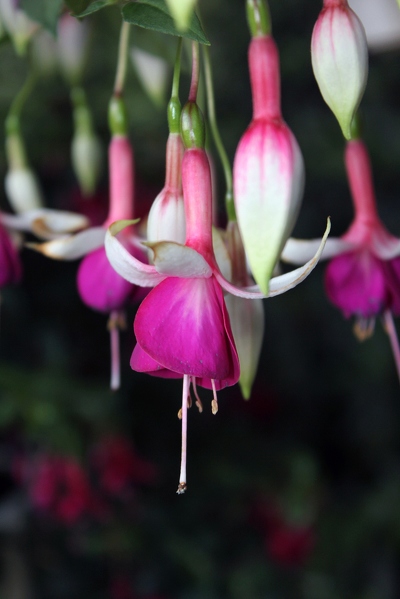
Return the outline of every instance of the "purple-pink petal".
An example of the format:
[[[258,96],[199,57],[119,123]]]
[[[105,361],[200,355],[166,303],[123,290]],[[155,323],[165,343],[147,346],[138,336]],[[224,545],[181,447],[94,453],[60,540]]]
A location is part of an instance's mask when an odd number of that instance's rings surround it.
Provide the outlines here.
[[[221,287],[214,277],[193,279],[184,279],[169,277],[152,290],[139,307],[134,324],[134,329],[138,344],[146,354],[162,367],[177,373],[184,374],[208,380],[198,382],[204,386],[211,386],[211,379],[222,382],[217,387],[231,385],[237,382],[239,375],[239,364]]]
[[[132,369],[138,372],[143,372],[150,375],[163,378],[181,378],[183,375],[167,369],[162,366],[152,358],[141,348],[139,344],[136,345],[131,356],[130,365]]]
[[[78,291],[83,302],[87,305],[92,308],[106,313],[123,308],[130,299],[134,289],[133,286],[114,271],[107,258],[104,247],[102,247],[87,255],[81,262],[78,270],[77,279]]]
[[[22,275],[22,268],[19,255],[7,231],[0,225],[0,288],[6,285],[19,282]]]
[[[389,297],[385,276],[385,269],[384,262],[373,256],[368,249],[363,248],[357,251],[345,254],[334,258],[327,267],[325,275],[325,286],[328,297],[335,305],[341,309],[346,318],[355,315],[365,317],[372,317],[381,312],[387,305]]]

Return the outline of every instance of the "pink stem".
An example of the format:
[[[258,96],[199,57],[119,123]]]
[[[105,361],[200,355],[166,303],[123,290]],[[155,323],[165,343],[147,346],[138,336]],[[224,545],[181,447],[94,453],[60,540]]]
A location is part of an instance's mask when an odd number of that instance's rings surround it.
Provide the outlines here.
[[[189,102],[196,102],[197,94],[199,79],[199,49],[198,42],[192,42],[192,73],[190,89],[188,98]]]
[[[362,140],[357,139],[347,142],[345,152],[345,162],[347,174],[352,195],[356,218],[360,218],[367,222],[375,221],[378,217],[372,177],[372,171],[369,157],[367,149]]]
[[[125,219],[133,219],[134,215],[134,161],[132,148],[128,139],[124,136],[113,136],[110,143],[109,152],[110,204],[108,217],[103,226],[107,227],[116,220]]]
[[[166,168],[165,189],[172,192],[180,192],[182,185],[182,173],[181,169],[184,150],[180,134],[174,133],[170,133],[167,141],[166,156]]]
[[[394,323],[393,316],[390,310],[386,310],[383,315],[384,322],[386,331],[389,337],[390,342],[395,363],[398,376],[400,381],[400,348],[395,325]]]
[[[118,323],[120,319],[120,315],[118,311],[111,311],[109,322],[110,341],[111,359],[111,375],[110,386],[111,390],[118,390],[120,387],[120,353],[119,334],[119,330]]]
[[[253,103],[253,119],[281,119],[280,94],[280,85],[279,54],[275,42],[271,36],[260,36],[251,39],[248,56],[249,64]]]
[[[179,484],[178,486],[177,493],[181,494],[185,492],[187,488],[186,474],[187,452],[187,416],[188,400],[190,379],[190,375],[183,375],[182,411],[181,409],[182,431],[181,460]]]

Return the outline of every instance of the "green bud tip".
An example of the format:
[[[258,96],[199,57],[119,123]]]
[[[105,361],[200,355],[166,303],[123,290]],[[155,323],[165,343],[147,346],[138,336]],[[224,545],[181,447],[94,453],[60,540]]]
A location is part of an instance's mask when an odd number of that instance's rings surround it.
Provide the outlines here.
[[[246,0],[246,9],[248,25],[250,30],[251,36],[254,37],[269,35],[271,34],[271,21],[268,6],[266,0]]]
[[[110,101],[109,105],[108,118],[110,131],[112,135],[127,135],[128,131],[128,119],[125,102],[121,96],[117,96],[113,95]]]
[[[353,118],[350,127],[350,139],[355,140],[353,139],[358,139],[361,137],[362,127],[362,120],[360,117],[359,113],[356,113]]]
[[[182,139],[186,149],[190,149],[197,148],[204,149],[205,143],[205,130],[204,119],[201,111],[195,102],[188,101],[182,109],[181,120],[181,131]]]
[[[172,97],[168,105],[168,124],[170,133],[180,133],[181,108],[180,100],[176,97]]]

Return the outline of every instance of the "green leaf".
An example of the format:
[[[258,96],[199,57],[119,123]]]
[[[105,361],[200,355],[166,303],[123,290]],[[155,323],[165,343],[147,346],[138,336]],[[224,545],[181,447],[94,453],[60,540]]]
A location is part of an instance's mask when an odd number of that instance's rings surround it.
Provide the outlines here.
[[[68,7],[74,15],[82,12],[86,10],[90,3],[91,5],[92,0],[65,0],[65,2]]]
[[[185,31],[178,30],[164,0],[141,0],[139,1],[130,3],[124,6],[122,10],[123,19],[129,23],[148,29],[154,30],[163,33],[187,38],[207,45],[211,45],[205,35],[197,15],[193,12],[189,28]]]
[[[115,4],[115,0],[96,0],[86,8],[86,9],[79,13],[74,15],[80,18],[91,14],[111,5]]]
[[[22,0],[21,5],[23,9],[30,18],[44,26],[48,30],[55,35],[57,30],[57,23],[63,1],[64,0]]]

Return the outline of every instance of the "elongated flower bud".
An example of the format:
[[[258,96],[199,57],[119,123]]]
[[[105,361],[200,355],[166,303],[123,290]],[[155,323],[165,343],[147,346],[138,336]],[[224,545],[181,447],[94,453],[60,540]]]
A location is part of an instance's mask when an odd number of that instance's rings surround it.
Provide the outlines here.
[[[7,131],[6,142],[6,152],[9,169],[5,177],[5,189],[8,201],[15,212],[21,213],[28,210],[32,210],[43,206],[43,201],[42,194],[39,183],[35,174],[28,164],[23,140],[19,132],[19,122],[15,119],[8,119],[6,126]]]
[[[183,244],[185,241],[186,235],[185,212],[182,192],[181,175],[181,167],[183,155],[183,147],[180,135],[176,133],[171,133],[168,138],[166,160],[166,178],[165,185],[163,189],[156,198],[153,203],[148,216],[147,233],[147,237],[149,241],[173,241]]]
[[[275,44],[271,36],[259,36],[252,39],[249,50],[249,62],[253,101],[253,120],[241,140],[236,152],[233,171],[235,207],[241,236],[254,278],[264,293],[268,292],[269,281],[281,251],[294,225],[302,197],[304,182],[304,167],[301,152],[294,136],[281,117],[280,100],[279,58]]]
[[[175,21],[177,28],[183,31],[189,27],[191,17],[197,0],[166,0],[169,9]]]
[[[322,95],[324,99],[336,117],[346,139],[351,139],[351,122],[363,95],[367,80],[368,72],[368,55],[366,35],[362,24],[355,13],[350,9],[346,0],[325,0],[323,8],[315,25],[312,36],[311,49],[313,71]]]
[[[62,73],[70,85],[76,85],[80,83],[85,63],[89,37],[88,22],[85,20],[81,21],[76,18],[66,14],[60,18],[58,26],[57,47],[57,54]]]

